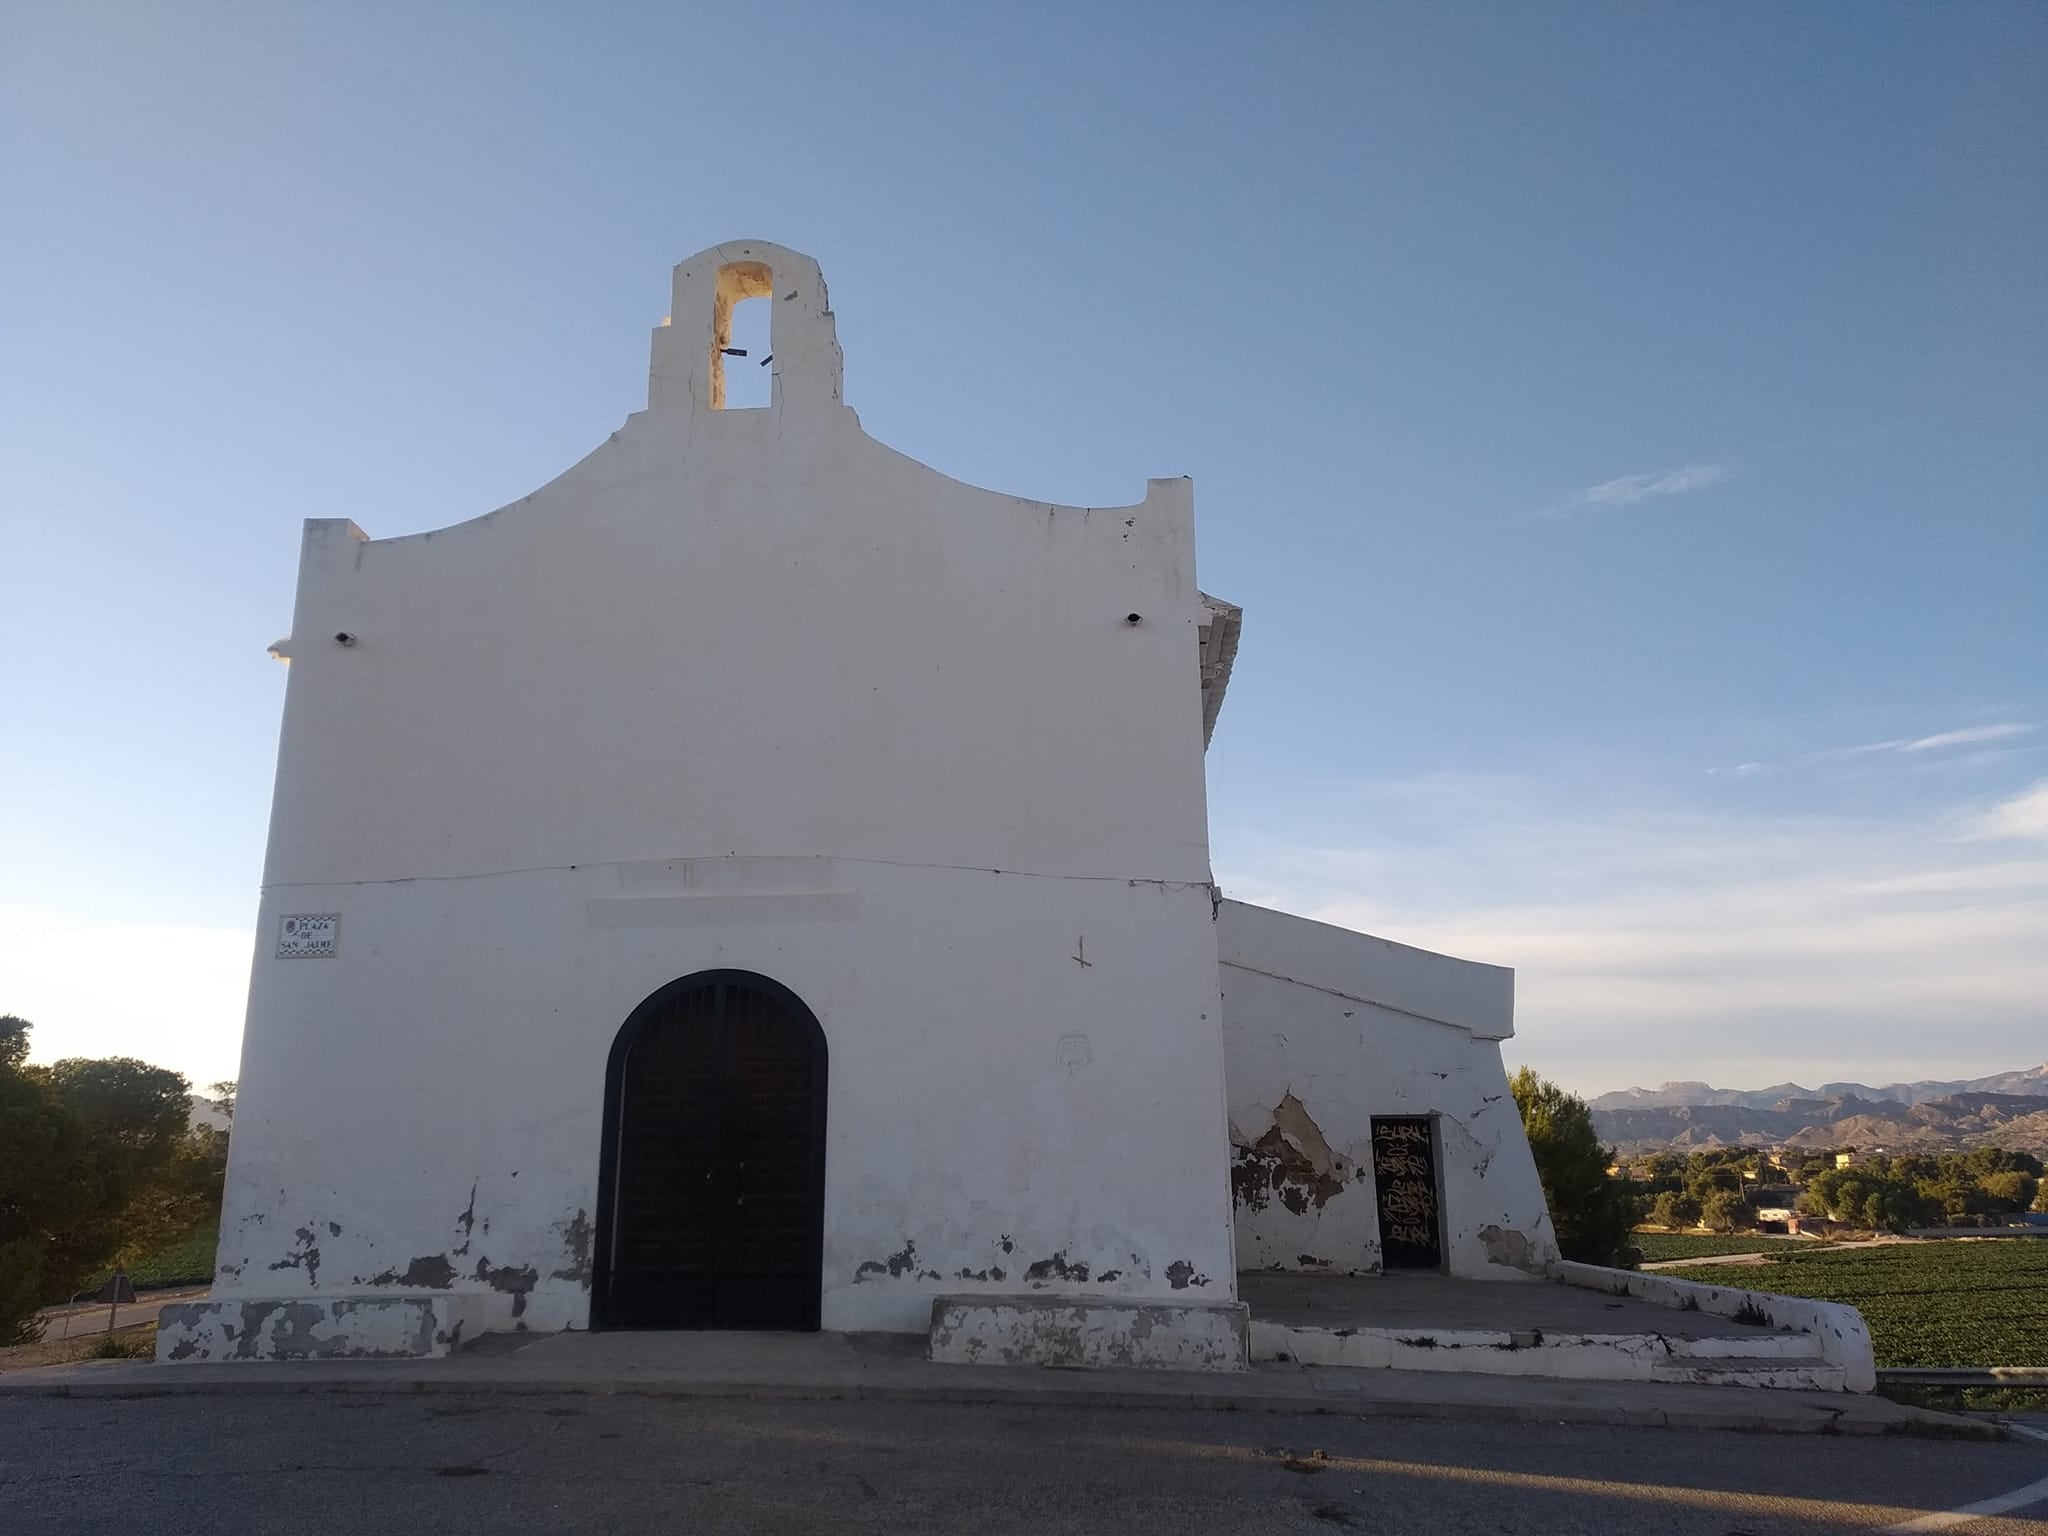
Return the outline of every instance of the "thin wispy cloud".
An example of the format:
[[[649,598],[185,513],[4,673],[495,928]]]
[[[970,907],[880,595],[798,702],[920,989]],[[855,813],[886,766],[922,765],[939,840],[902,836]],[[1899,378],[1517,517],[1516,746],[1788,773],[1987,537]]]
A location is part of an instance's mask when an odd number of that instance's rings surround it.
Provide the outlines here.
[[[2033,724],[2016,722],[2000,723],[1954,730],[1917,738],[1901,738],[1864,744],[1845,749],[1848,754],[1896,753],[1918,753],[1951,747],[2005,740],[2032,732],[2037,728]]]
[[[1805,816],[1640,803],[1617,783],[1597,795],[1531,781],[1469,784],[1448,777],[1387,787],[1403,814],[1354,822],[1354,838],[1218,851],[1225,892],[1408,943],[1517,968],[1517,1040],[1510,1054],[1590,1091],[1681,1077],[1740,1083],[1856,1076],[1947,1077],[2040,1061],[2048,982],[2048,858],[2014,841],[2048,840],[2048,778],[1988,808],[1930,807],[1914,814]]]
[[[1732,471],[1725,466],[1713,464],[1692,464],[1659,473],[1626,475],[1585,488],[1573,500],[1577,505],[1620,506],[1631,505],[1650,498],[1680,494],[1705,488],[1729,479]]]
[[[1840,766],[1845,760],[1876,756],[1925,754],[1958,747],[1977,746],[2007,741],[2037,732],[2039,726],[2026,722],[2010,721],[1967,727],[1916,737],[1900,737],[1813,752],[1775,764],[1752,761],[1706,768],[1707,775],[1748,778],[1768,772],[1834,764]],[[1945,761],[1967,763],[1979,761],[1977,757],[1967,755]],[[1986,760],[1997,758],[2001,753],[1982,754]]]

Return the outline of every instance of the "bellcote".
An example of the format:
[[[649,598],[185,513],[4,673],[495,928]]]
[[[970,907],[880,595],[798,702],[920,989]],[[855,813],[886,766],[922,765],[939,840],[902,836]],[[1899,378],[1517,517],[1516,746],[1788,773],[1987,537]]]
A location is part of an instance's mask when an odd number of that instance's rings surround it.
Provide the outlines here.
[[[843,368],[835,321],[820,268],[814,259],[772,243],[753,240],[718,243],[674,267],[670,316],[653,332],[648,409],[658,414],[723,411],[733,308],[746,299],[763,298],[771,303],[769,365],[771,372],[770,410],[819,408],[843,404]]]

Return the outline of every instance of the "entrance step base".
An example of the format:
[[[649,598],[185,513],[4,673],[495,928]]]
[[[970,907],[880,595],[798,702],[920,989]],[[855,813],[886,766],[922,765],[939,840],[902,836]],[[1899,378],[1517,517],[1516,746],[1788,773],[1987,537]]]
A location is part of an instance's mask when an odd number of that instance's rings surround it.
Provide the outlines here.
[[[1672,1359],[1653,1368],[1652,1381],[1709,1385],[1740,1386],[1792,1390],[1839,1392],[1845,1390],[1846,1373],[1843,1367],[1817,1359],[1797,1361],[1780,1358],[1697,1357]]]
[[[1203,1302],[981,1293],[934,1298],[927,1351],[929,1361],[951,1364],[1002,1364],[1076,1368],[1143,1368],[1172,1370],[1235,1371],[1247,1368],[1248,1307],[1238,1302]]]
[[[1332,1327],[1274,1323],[1254,1318],[1249,1327],[1250,1354],[1255,1362],[1589,1380],[1694,1382],[1841,1391],[1842,1371],[1822,1359],[1820,1340],[1803,1333],[1681,1337],[1652,1333],[1576,1333],[1406,1326],[1398,1328]]]

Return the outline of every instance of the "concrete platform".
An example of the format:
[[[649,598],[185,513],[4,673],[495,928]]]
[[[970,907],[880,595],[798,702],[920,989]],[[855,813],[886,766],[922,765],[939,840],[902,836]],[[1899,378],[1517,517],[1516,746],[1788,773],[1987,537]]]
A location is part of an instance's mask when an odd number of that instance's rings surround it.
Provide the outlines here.
[[[1251,1308],[1250,1351],[1254,1362],[1496,1376],[1685,1383],[1840,1392],[1847,1385],[1844,1368],[1826,1358],[1822,1340],[1810,1332],[1776,1328],[1593,1289],[1544,1281],[1477,1281],[1426,1274],[1349,1277],[1264,1272],[1239,1275],[1240,1295]]]
[[[1295,1326],[1557,1332],[1586,1334],[1656,1332],[1675,1338],[1730,1337],[1769,1338],[1775,1330],[1706,1314],[1671,1309],[1634,1297],[1621,1297],[1532,1278],[1524,1282],[1463,1279],[1426,1273],[1394,1273],[1355,1277],[1273,1272],[1244,1272],[1238,1276],[1239,1296],[1250,1308],[1255,1321]]]
[[[930,1363],[916,1334],[579,1333],[490,1335],[446,1358],[390,1361],[321,1360],[168,1366],[110,1361],[0,1373],[0,1395],[113,1397],[311,1394],[627,1394],[687,1398],[834,1399],[1048,1407],[1154,1407],[1505,1423],[1554,1423],[1831,1434],[1900,1434],[1999,1439],[2007,1433],[1997,1424],[1906,1407],[1880,1398],[1796,1391],[1758,1392],[1717,1386],[1547,1379],[1268,1364],[1237,1372],[1095,1371]]]

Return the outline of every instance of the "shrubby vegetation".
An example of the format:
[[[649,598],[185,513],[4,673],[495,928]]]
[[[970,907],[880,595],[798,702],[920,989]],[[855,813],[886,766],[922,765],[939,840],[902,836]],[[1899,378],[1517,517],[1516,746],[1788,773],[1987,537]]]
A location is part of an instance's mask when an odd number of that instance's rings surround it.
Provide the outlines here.
[[[216,1129],[190,1126],[190,1087],[183,1075],[129,1058],[61,1061],[47,1067],[28,1064],[30,1024],[24,1019],[0,1015],[0,1345],[25,1342],[37,1334],[37,1308],[67,1299],[104,1266],[169,1243],[213,1218],[220,1204],[228,1137]],[[214,1086],[231,1099],[232,1084]]]
[[[1790,1187],[1801,1186],[1796,1205],[1801,1212],[1877,1231],[1902,1231],[1916,1227],[1994,1223],[2027,1209],[2048,1209],[2041,1160],[2028,1153],[1984,1146],[1967,1152],[1870,1157],[1838,1169],[1833,1149],[1792,1154],[1777,1162],[1765,1148],[1715,1148],[1683,1154],[1662,1153],[1637,1160],[1627,1171],[1645,1198],[1643,1220],[1678,1231],[1703,1225],[1717,1232],[1751,1224],[1759,1191],[1770,1190],[1777,1196],[1766,1204],[1790,1198]]]
[[[2040,1207],[2042,1164],[2033,1154],[1986,1147],[1963,1153],[1874,1157],[1846,1168],[1824,1168],[1810,1179],[1800,1202],[1803,1209],[1878,1230],[1901,1231],[1914,1227],[1975,1224]]]

